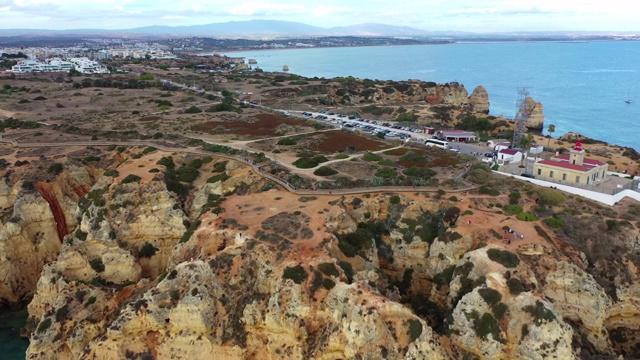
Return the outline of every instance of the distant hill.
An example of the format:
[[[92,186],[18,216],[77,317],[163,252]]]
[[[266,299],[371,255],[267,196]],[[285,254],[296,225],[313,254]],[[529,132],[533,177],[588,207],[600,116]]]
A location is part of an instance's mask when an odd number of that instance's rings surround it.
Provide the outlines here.
[[[26,29],[0,29],[0,35],[10,36],[15,35],[59,35],[82,34],[101,34],[105,35],[130,34],[168,36],[200,36],[234,38],[292,37],[309,36],[381,36],[385,37],[402,36],[433,36],[435,33],[404,26],[397,26],[371,23],[330,28],[324,28],[297,22],[272,20],[251,20],[249,21],[237,21],[186,26],[151,26],[126,29],[111,30],[103,29],[48,30]]]

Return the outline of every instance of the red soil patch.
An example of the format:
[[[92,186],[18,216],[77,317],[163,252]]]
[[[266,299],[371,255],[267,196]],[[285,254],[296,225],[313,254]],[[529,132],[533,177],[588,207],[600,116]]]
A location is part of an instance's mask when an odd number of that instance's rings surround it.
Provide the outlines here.
[[[53,192],[53,184],[49,183],[41,182],[36,183],[36,188],[41,195],[48,203],[53,215],[54,219],[56,223],[57,233],[59,237],[60,243],[62,240],[67,234],[67,229],[66,220],[63,212],[57,198]]]
[[[367,151],[384,149],[385,147],[389,147],[390,145],[384,142],[371,139],[350,132],[342,131],[333,131],[322,134],[324,135],[316,140],[320,142],[317,145],[317,149],[322,152],[329,153],[337,152],[344,149],[349,146],[355,147],[357,151]]]
[[[141,117],[139,121],[145,122],[148,121],[155,121],[163,119],[159,116],[151,115],[149,116],[147,116]]]
[[[282,125],[295,126],[304,126],[308,127],[312,126],[308,122],[292,118],[279,116],[274,114],[260,114],[255,116],[255,121],[213,121],[193,126],[191,130],[211,133],[217,126],[222,126],[229,130],[227,132],[230,134],[257,136],[273,136],[278,135],[276,131],[277,128]],[[221,132],[216,130],[216,133]]]

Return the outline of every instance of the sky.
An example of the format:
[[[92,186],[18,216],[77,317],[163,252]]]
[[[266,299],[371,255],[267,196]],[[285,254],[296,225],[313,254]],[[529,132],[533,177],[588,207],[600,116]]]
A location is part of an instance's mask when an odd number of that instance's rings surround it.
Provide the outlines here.
[[[176,26],[181,25],[196,25],[257,19],[295,21],[326,28],[367,23],[378,23],[405,26],[434,31],[502,32],[525,31],[640,31],[640,3],[629,0],[495,0],[491,1],[477,0],[290,0],[0,0],[0,29],[123,29],[154,25]]]

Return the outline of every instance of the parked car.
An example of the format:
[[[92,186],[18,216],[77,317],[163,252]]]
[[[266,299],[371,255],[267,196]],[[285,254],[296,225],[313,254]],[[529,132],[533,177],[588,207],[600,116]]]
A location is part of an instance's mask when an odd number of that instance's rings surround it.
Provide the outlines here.
[[[528,173],[521,173],[520,176],[530,178],[532,178],[533,180],[534,176],[535,175]]]

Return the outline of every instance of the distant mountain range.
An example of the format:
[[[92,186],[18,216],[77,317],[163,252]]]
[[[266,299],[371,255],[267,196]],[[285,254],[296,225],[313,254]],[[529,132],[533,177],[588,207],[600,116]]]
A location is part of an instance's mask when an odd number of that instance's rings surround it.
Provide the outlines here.
[[[252,20],[248,21],[236,21],[221,23],[214,23],[203,25],[179,26],[151,26],[126,29],[111,30],[103,29],[46,30],[38,29],[0,29],[0,35],[6,36],[29,35],[39,35],[50,36],[90,34],[99,35],[128,35],[167,36],[199,36],[229,38],[253,38],[319,36],[369,36],[392,37],[398,36],[415,37],[447,36],[469,34],[460,32],[432,32],[410,27],[371,23],[329,28],[324,28],[297,22],[270,20]]]

